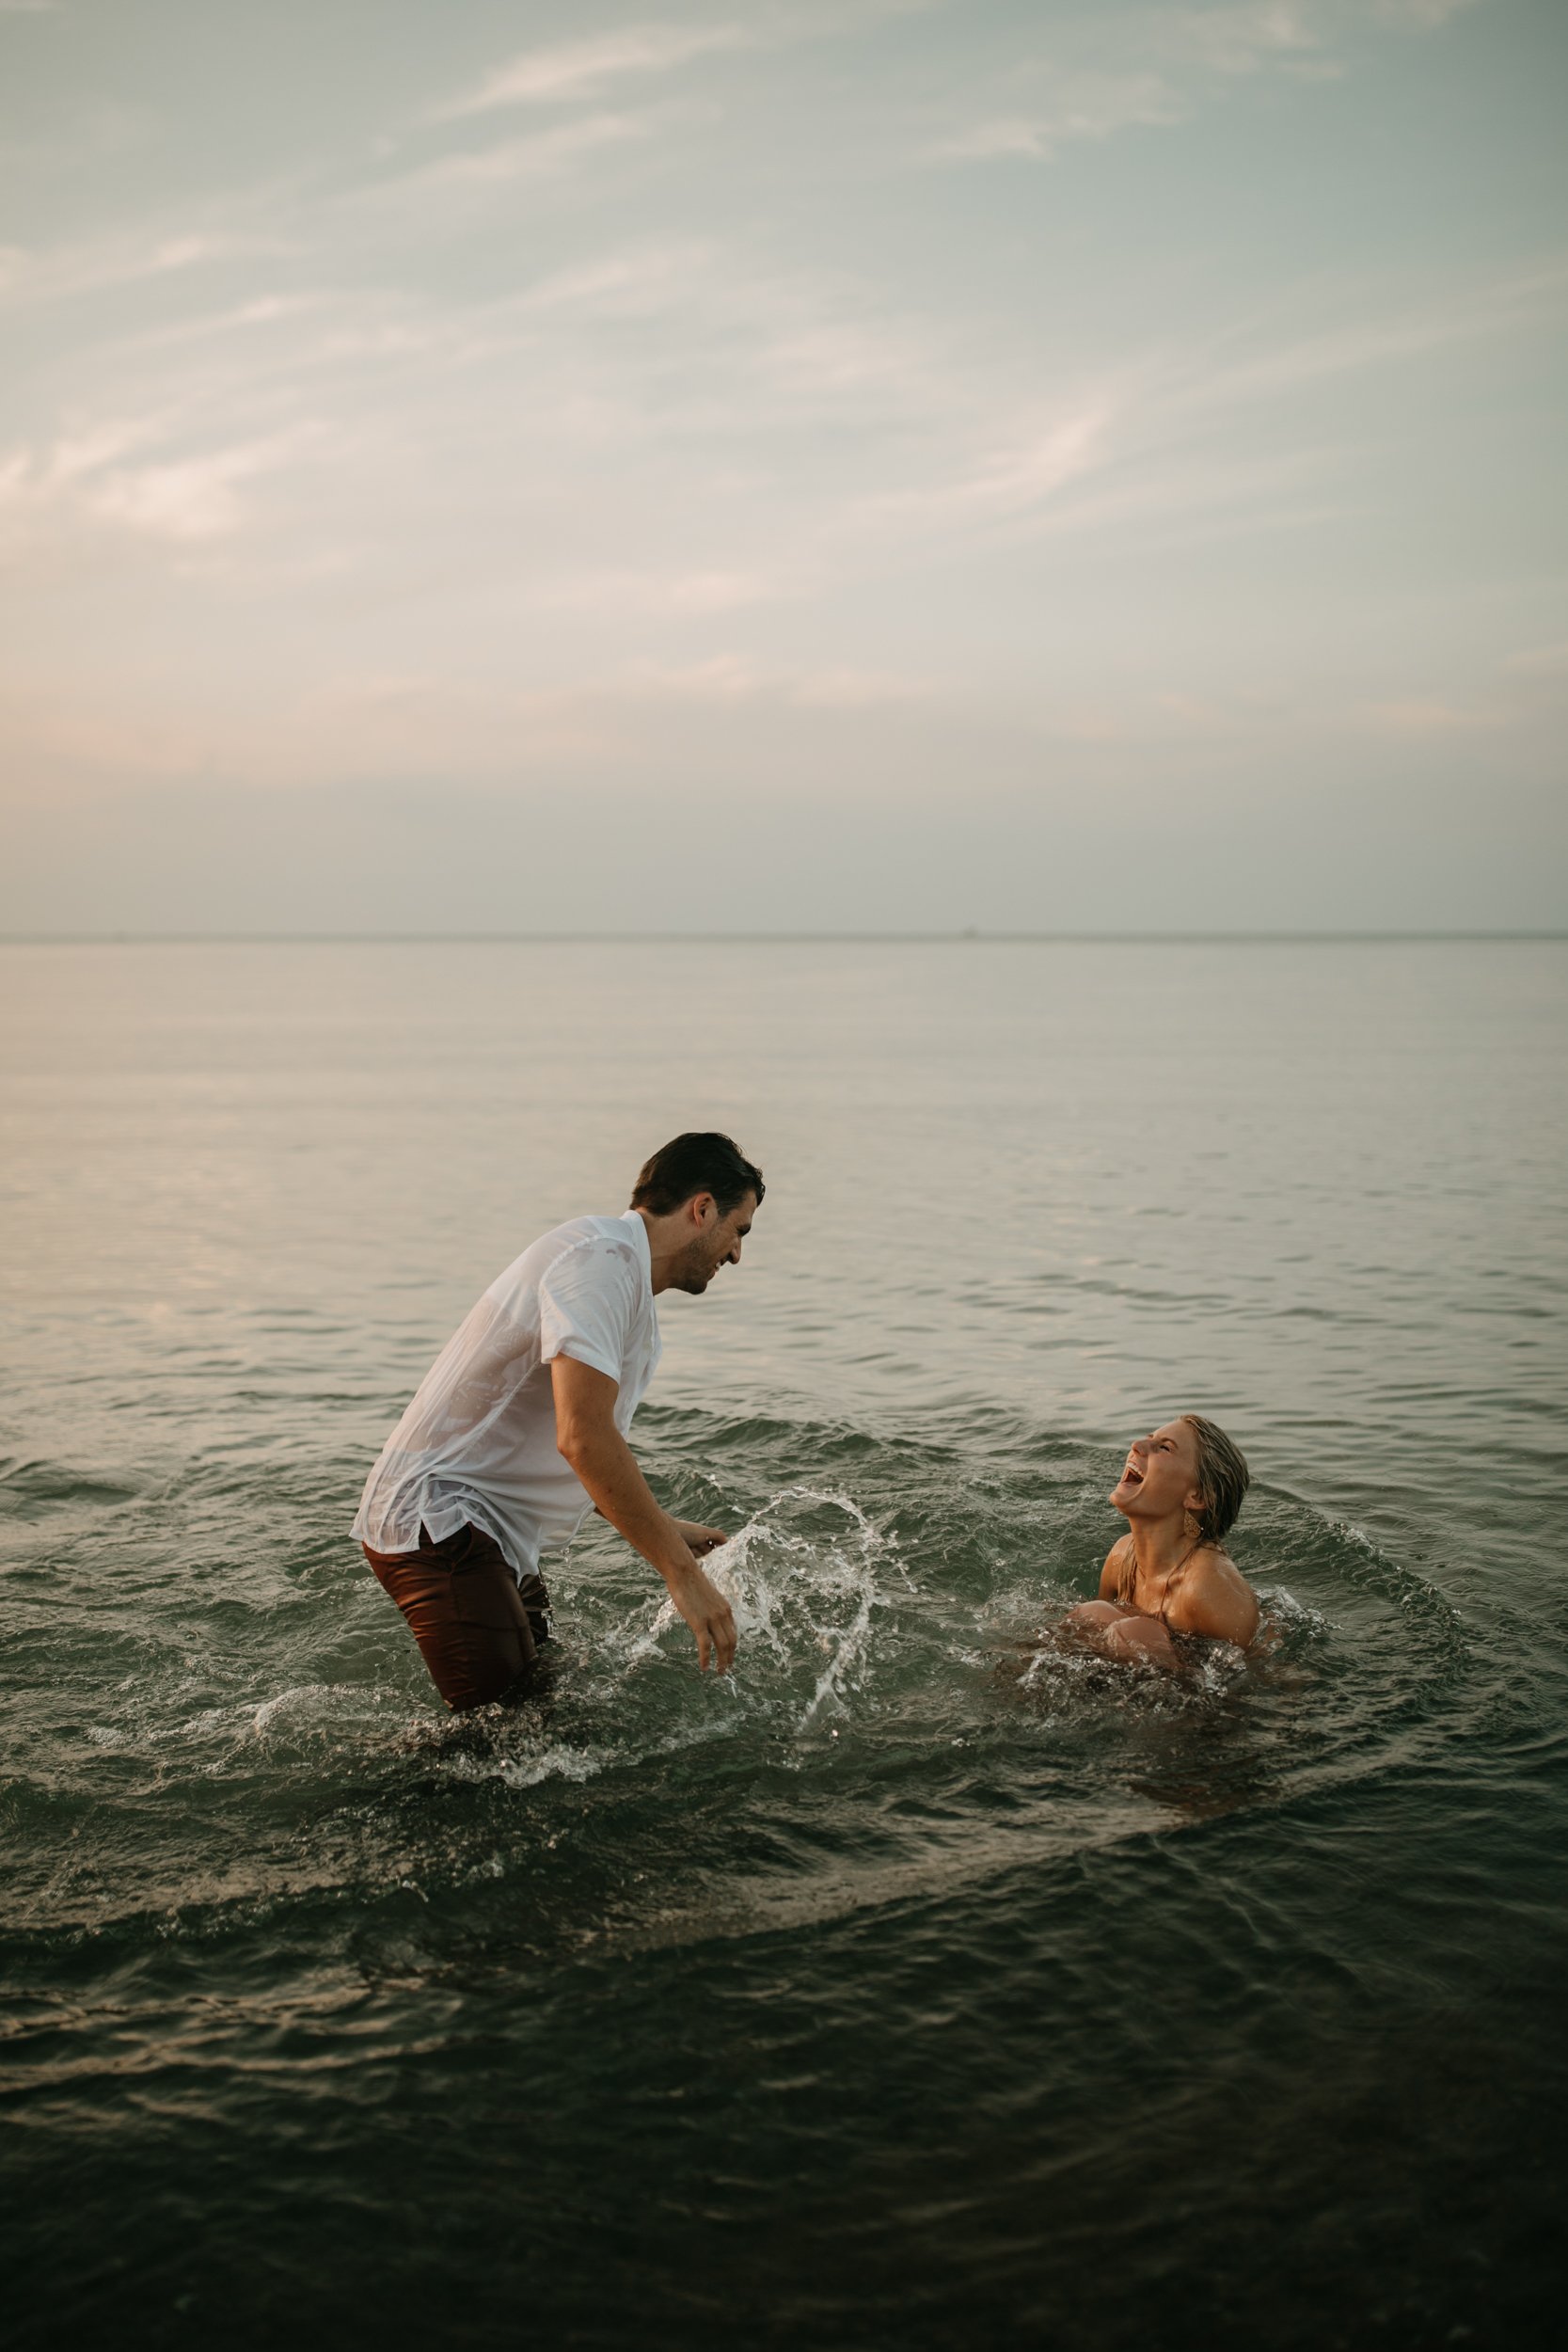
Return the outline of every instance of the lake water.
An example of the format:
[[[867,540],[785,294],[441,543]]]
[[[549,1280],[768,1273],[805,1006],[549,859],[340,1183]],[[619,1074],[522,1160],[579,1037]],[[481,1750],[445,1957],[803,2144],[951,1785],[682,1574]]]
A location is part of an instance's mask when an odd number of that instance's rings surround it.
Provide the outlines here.
[[[1513,2345],[1555,2340],[1568,1719],[1563,1562],[1568,944],[918,944],[13,946],[0,950],[4,1235],[5,2017],[8,2334],[18,2344],[718,2346]],[[434,1353],[484,1284],[538,1232],[581,1210],[618,1211],[644,1153],[677,1129],[718,1124],[765,1166],[769,1192],[741,1267],[662,1307],[666,1360],[636,1429],[642,1460],[672,1507],[738,1531],[724,1562],[744,1640],[733,1680],[702,1679],[641,1565],[596,1522],[551,1574],[563,1657],[553,1694],[513,1716],[453,1724],[346,1533],[369,1462]],[[1119,1524],[1104,1504],[1128,1438],[1188,1406],[1216,1417],[1246,1449],[1256,1481],[1232,1548],[1284,1628],[1274,1660],[1173,1683],[1053,1654],[1037,1635],[1093,1580]]]

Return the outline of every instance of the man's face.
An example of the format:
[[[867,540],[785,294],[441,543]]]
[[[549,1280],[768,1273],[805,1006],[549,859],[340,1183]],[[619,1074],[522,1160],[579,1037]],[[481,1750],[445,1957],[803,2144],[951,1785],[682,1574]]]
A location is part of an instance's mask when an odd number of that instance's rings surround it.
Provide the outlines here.
[[[743,1241],[751,1229],[757,1206],[755,1194],[749,1191],[733,1210],[721,1216],[712,1194],[700,1194],[688,1203],[686,1214],[692,1219],[693,1232],[673,1262],[669,1285],[692,1295],[701,1295],[722,1265],[739,1263]]]

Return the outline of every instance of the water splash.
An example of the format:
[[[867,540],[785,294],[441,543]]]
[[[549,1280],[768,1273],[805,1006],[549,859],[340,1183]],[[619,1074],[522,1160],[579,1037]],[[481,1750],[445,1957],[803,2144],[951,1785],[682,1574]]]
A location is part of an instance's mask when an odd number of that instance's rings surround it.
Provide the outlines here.
[[[804,1731],[824,1709],[845,1710],[850,1692],[863,1688],[872,1667],[874,1619],[893,1599],[885,1584],[890,1567],[908,1584],[895,1537],[881,1529],[852,1496],[837,1490],[795,1484],[777,1490],[727,1542],[703,1564],[734,1612],[741,1645],[736,1669],[724,1685],[737,1709],[792,1714],[795,1730]],[[670,1599],[638,1613],[607,1644],[623,1683],[661,1652],[666,1635],[685,1627]],[[836,1532],[797,1523],[827,1513],[844,1522]]]

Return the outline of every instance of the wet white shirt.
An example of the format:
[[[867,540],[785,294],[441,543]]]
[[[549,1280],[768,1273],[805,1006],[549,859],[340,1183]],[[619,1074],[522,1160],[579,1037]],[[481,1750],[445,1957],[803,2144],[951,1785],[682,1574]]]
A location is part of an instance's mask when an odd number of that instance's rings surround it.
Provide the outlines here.
[[[541,1551],[567,1543],[592,1505],[579,1479],[557,1451],[550,1361],[564,1354],[619,1383],[612,1417],[625,1436],[661,1356],[646,1227],[636,1210],[616,1217],[583,1216],[563,1224],[535,1242],[488,1288],[433,1365],[385,1447],[366,1485],[352,1534],[376,1552],[398,1553],[418,1549],[421,1525],[437,1541],[469,1520],[491,1534],[518,1575],[536,1571]]]

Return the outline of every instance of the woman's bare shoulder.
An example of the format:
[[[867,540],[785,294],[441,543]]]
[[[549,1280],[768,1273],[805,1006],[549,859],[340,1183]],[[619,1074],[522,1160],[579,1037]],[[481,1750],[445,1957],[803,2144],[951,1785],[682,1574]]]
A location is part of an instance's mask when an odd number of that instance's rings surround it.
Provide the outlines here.
[[[1194,1559],[1183,1582],[1173,1614],[1180,1629],[1229,1641],[1245,1648],[1257,1633],[1259,1614],[1256,1595],[1230,1557],[1218,1548],[1205,1547]]]

